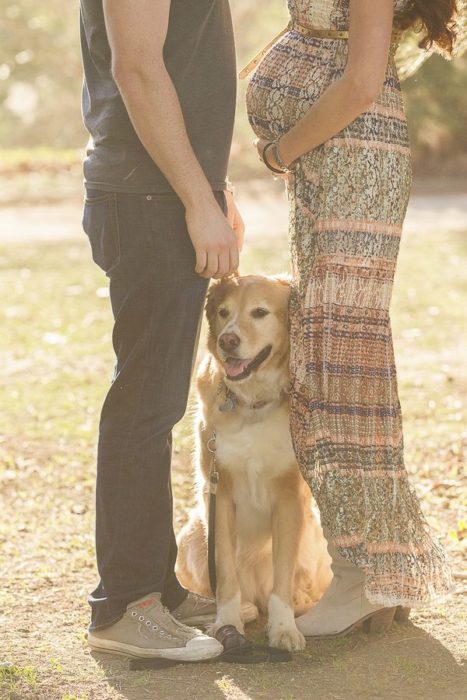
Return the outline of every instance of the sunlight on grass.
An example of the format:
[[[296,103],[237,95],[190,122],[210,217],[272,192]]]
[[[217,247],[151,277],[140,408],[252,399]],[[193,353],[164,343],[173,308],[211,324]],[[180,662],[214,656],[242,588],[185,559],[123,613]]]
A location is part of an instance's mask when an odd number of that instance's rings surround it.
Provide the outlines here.
[[[225,675],[220,679],[214,682],[225,700],[252,700],[250,695],[248,695],[242,691],[230,676]]]
[[[11,663],[2,663],[0,666],[0,697],[4,700],[19,700],[21,691],[23,688],[31,689],[36,686],[36,670],[30,666],[21,667]]]
[[[90,520],[89,537],[70,538],[62,551],[58,545],[56,555],[60,561],[73,553],[79,561],[92,560],[92,529],[95,449],[100,408],[112,376],[114,359],[111,343],[112,320],[107,293],[107,279],[91,262],[86,240],[0,248],[0,292],[4,300],[1,360],[2,381],[0,399],[7,408],[0,417],[1,480],[16,493],[17,504],[22,507],[23,526],[28,531],[28,512],[36,506],[28,502],[27,489],[34,488],[37,502],[55,513],[57,490],[61,495],[67,521],[81,516]],[[465,338],[463,298],[467,289],[465,262],[467,247],[464,234],[444,232],[404,236],[392,307],[394,335],[404,416],[407,467],[416,476],[419,493],[430,503],[430,522],[440,534],[449,530],[448,544],[458,547],[465,534],[458,524],[466,516],[457,502],[442,523],[431,506],[452,502],[461,472],[466,441],[465,400],[467,380],[462,353]],[[177,527],[183,523],[193,498],[190,461],[194,405],[192,394],[186,416],[175,428],[173,481],[177,507],[176,515]],[[286,233],[248,240],[242,260],[242,272],[280,273],[289,269]],[[61,528],[62,519],[50,523],[50,533]],[[38,538],[36,546],[46,554],[47,544]],[[204,352],[204,329],[199,353]]]
[[[2,399],[9,409],[1,418],[1,433],[5,436],[27,437],[27,441],[44,445],[73,446],[82,458],[91,458],[99,410],[113,371],[113,353],[111,347],[111,317],[108,300],[102,292],[107,281],[90,261],[87,246],[84,239],[82,245],[63,243],[0,250],[0,291],[8,302],[4,308],[2,366]],[[401,386],[401,394],[408,429],[420,443],[423,439],[450,442],[454,455],[462,436],[465,411],[462,394],[466,381],[461,354],[464,309],[461,300],[467,289],[464,260],[466,249],[464,236],[444,232],[437,235],[407,237],[404,241],[395,288],[392,315]],[[273,238],[247,245],[241,271],[281,272],[289,268],[286,239]],[[190,447],[190,420],[188,415],[176,429],[176,442],[182,450]]]

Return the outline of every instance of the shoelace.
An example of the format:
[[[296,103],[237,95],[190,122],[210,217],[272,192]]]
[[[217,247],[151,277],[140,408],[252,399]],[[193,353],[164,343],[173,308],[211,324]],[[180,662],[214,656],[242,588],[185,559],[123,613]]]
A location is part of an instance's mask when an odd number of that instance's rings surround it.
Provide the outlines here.
[[[172,615],[168,608],[161,605],[162,611],[164,615],[168,622],[173,624],[181,630],[184,634],[189,636],[189,638],[194,638],[200,631],[196,629],[183,624],[176,617]]]
[[[195,613],[200,607],[212,605],[213,601],[212,599],[196,594],[189,592],[187,599],[189,598],[193,603]],[[175,620],[179,620],[178,614],[171,613]]]
[[[195,601],[195,606],[196,608],[202,605],[207,605],[205,606],[211,605],[214,601],[211,599],[197,594],[195,595],[189,593],[188,595],[192,597],[190,598]]]
[[[169,639],[178,640],[178,638],[162,627],[160,623],[154,619],[148,618],[141,614],[138,616],[138,612],[134,609],[131,613],[131,617],[138,618],[139,622],[144,623],[148,628],[152,628],[153,631],[158,633],[162,637],[166,637]]]
[[[152,627],[153,631],[158,632],[161,636],[165,636],[172,639],[178,639],[170,631],[172,624],[172,632],[174,627],[178,628],[182,637],[188,639],[192,639],[201,633],[200,631],[182,624],[172,616],[170,612],[166,607],[159,603],[156,609],[162,619],[147,618],[136,610],[131,611],[131,616],[144,623],[147,627]]]

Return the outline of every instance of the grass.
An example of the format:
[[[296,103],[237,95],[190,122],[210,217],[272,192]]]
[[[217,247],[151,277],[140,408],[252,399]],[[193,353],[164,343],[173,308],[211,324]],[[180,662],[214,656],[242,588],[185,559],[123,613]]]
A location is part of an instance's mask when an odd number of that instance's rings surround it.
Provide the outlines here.
[[[128,673],[126,661],[89,655],[84,635],[88,617],[86,595],[96,581],[93,546],[94,455],[99,412],[112,372],[111,321],[105,277],[92,264],[85,238],[75,240],[0,247],[0,294],[3,301],[0,402],[4,409],[0,416],[0,507],[6,515],[0,522],[1,580],[0,606],[4,631],[0,640],[0,659],[14,665],[0,668],[0,698],[7,700],[93,700],[159,698],[288,698],[313,696],[317,698],[462,698],[466,680],[459,665],[465,654],[465,614],[458,595],[445,605],[415,614],[416,626],[396,626],[386,637],[374,640],[359,634],[345,639],[313,644],[290,665],[251,669],[215,665],[179,668],[159,673]],[[465,458],[467,377],[463,360],[467,242],[464,234],[440,230],[404,237],[392,309],[393,325],[404,415],[407,464],[430,522],[450,552],[456,569],[461,569],[465,531],[465,489],[460,479]],[[190,481],[191,411],[175,429],[174,481],[177,528],[184,522],[192,497]],[[270,235],[249,242],[243,260],[242,273],[287,271],[288,259],[285,237]]]
[[[36,685],[36,672],[34,668],[30,666],[20,667],[11,663],[0,665],[0,688],[3,693],[1,697],[5,700],[14,700],[17,695],[17,691],[19,687],[30,689],[34,689]]]

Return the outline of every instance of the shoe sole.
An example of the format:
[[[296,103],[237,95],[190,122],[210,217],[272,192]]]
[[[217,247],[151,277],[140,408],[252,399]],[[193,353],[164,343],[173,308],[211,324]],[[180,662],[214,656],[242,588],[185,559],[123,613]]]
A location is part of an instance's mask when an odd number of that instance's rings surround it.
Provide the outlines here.
[[[184,648],[154,649],[146,649],[112,640],[106,640],[88,635],[88,643],[91,648],[96,651],[124,656],[134,658],[158,658],[179,661],[193,662],[207,660],[215,658],[223,653],[223,648],[216,642],[216,649],[200,649],[195,652]]]

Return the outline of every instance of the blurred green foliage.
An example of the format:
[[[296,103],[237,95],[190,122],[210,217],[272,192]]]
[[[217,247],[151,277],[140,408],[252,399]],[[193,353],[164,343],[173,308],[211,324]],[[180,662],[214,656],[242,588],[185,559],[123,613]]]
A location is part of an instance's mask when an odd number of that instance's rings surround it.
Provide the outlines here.
[[[449,62],[437,55],[430,58],[415,75],[408,79],[404,84],[408,120],[415,166],[419,169],[434,173],[441,171],[453,174],[467,173],[467,133],[466,126],[467,104],[467,53],[464,57]]]
[[[22,147],[47,146],[51,148],[77,147],[86,142],[81,120],[80,105],[80,92],[82,73],[79,47],[78,0],[49,0],[42,2],[35,0],[0,0],[0,143],[2,147]]]
[[[58,149],[84,147],[87,138],[81,121],[80,94],[82,75],[79,42],[79,0],[51,0],[41,3],[36,0],[0,0],[0,148],[28,148],[43,147]],[[466,58],[450,63],[436,56],[427,62],[417,74],[405,83],[405,88],[415,165],[420,169],[436,171],[442,156],[444,170],[467,171],[467,147],[464,123],[467,104],[467,62]],[[288,18],[284,0],[231,0],[235,23],[240,67],[278,31],[284,26]],[[250,153],[252,136],[247,121],[243,102],[245,83],[240,83],[239,104],[234,153]],[[246,171],[256,166],[253,158],[246,157]]]

